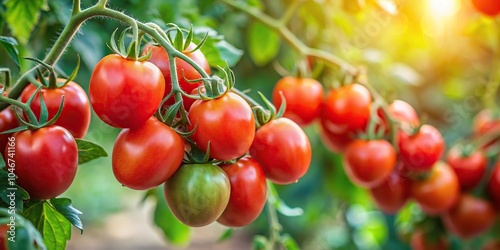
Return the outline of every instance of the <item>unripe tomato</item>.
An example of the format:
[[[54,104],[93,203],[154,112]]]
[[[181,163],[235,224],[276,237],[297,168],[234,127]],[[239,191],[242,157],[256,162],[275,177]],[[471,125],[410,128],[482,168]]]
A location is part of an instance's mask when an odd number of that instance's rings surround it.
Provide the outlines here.
[[[123,129],[118,136],[113,147],[112,160],[113,173],[118,181],[123,185],[130,188],[140,190],[144,190],[153,188],[163,183],[174,174],[182,162],[184,153],[184,142],[181,136],[176,133],[173,129],[159,121],[156,117],[151,117],[146,123],[139,127],[134,129]]]
[[[274,87],[272,94],[272,99],[273,103],[277,108],[281,106],[282,102],[280,92],[282,93],[286,101],[286,109],[283,116],[288,118],[300,125],[303,126],[307,125],[313,121],[320,113],[321,104],[323,99],[323,87],[319,82],[311,78],[302,78],[287,76],[285,76],[278,81]]]
[[[488,193],[496,207],[500,209],[500,161],[497,161],[493,168],[490,179],[489,179],[487,187]]]
[[[368,90],[363,86],[359,84],[352,84],[336,89],[331,89],[326,98],[323,102],[321,110],[321,117],[326,129],[335,134],[356,133],[365,130],[370,118],[370,110],[372,99]]]
[[[78,163],[78,150],[75,140],[69,131],[57,125],[48,126],[33,131],[27,130],[15,133],[10,137],[8,145],[5,150],[5,155],[9,157],[15,165],[14,173],[18,176],[17,184],[28,192],[31,199],[36,200],[49,199],[54,198],[66,191],[73,181],[76,174]],[[14,150],[9,151],[10,146],[14,146]]]
[[[265,175],[259,163],[250,157],[245,157],[232,164],[221,165],[222,168],[228,176],[231,184],[231,192],[229,202],[221,217],[217,221],[225,226],[234,227],[239,227],[247,225],[254,221],[259,216],[263,209],[266,202],[267,194],[267,187]]]
[[[442,135],[436,128],[430,125],[423,125],[416,134],[410,135],[401,130],[398,134],[398,143],[400,158],[405,164],[405,165],[409,170],[418,171],[425,171],[430,169],[441,157],[444,151],[445,145]]]
[[[364,140],[358,139],[348,144],[346,151],[345,149],[344,164],[345,170],[351,181],[360,186],[369,189],[377,186],[387,179],[395,167],[396,159],[396,153],[390,142],[383,140]]]
[[[449,242],[447,238],[441,235],[431,234],[426,234],[421,230],[416,230],[412,235],[410,244],[412,249],[413,250],[445,250],[449,249]]]
[[[169,60],[167,51],[162,47],[149,44],[144,47],[143,53],[147,54],[150,50],[152,54],[149,61],[157,66],[161,71],[165,80],[165,89],[164,96],[166,96],[172,91],[172,81]],[[181,89],[186,93],[191,93],[196,88],[202,84],[202,81],[194,82],[190,82],[186,80],[194,80],[202,78],[199,72],[186,62],[176,56],[175,61],[177,78]],[[197,46],[192,42],[183,52],[183,54],[190,58],[202,68],[203,68],[208,75],[210,72],[210,68],[207,60],[201,50],[191,51]],[[195,100],[183,96],[182,98],[185,109],[188,110]],[[176,102],[173,96],[165,101],[165,105],[171,105]]]
[[[83,138],[87,132],[90,124],[91,115],[90,104],[87,95],[81,86],[76,83],[71,81],[63,87],[54,89],[42,88],[40,91],[47,106],[49,120],[53,118],[57,113],[61,104],[62,98],[64,95],[64,106],[61,114],[55,123],[55,124],[65,128],[76,138]],[[23,91],[20,97],[21,102],[26,103],[36,90],[36,86],[30,83]],[[41,110],[40,103],[40,94],[38,93],[30,106],[37,118],[39,118]],[[59,79],[56,81],[64,83],[65,79]],[[27,115],[23,116],[27,119]]]
[[[488,164],[488,160],[485,154],[481,151],[475,151],[469,155],[465,156],[462,155],[462,151],[460,147],[454,146],[449,151],[446,158],[446,162],[452,167],[456,174],[459,180],[462,189],[467,190],[474,188],[481,180],[485,173]]]
[[[406,178],[395,172],[393,172],[386,180],[379,185],[371,189],[370,190],[370,194],[378,208],[384,212],[390,214],[394,214],[398,212],[406,203],[411,196],[410,183]]]
[[[430,171],[428,176],[426,178],[413,180],[411,187],[412,195],[415,200],[421,207],[423,211],[431,215],[441,214],[451,208],[456,202],[459,197],[460,192],[458,179],[451,167],[443,162],[437,162]]]
[[[298,181],[308,170],[311,160],[312,155],[311,148],[308,137],[298,125],[289,119],[283,117],[272,120],[260,127],[257,131],[253,142],[249,151],[251,156],[261,165],[267,178],[273,182],[279,184],[289,184]]]
[[[157,110],[162,100],[165,87],[164,77],[158,67],[149,62],[144,62],[129,60],[118,55],[113,54],[104,57],[98,62],[93,71],[90,79],[89,88],[90,101],[94,110],[101,120],[111,126],[121,128],[136,128],[144,124]]]
[[[494,207],[489,201],[479,198],[474,197],[468,194],[462,194],[456,205],[443,215],[442,216],[443,221],[446,228],[461,238],[466,239],[477,236],[487,231],[493,224],[496,216]]]
[[[0,112],[0,133],[4,131],[5,131],[18,127],[18,122],[13,110],[9,107]],[[8,137],[12,135],[13,134],[0,134],[0,148],[5,161],[6,158],[4,154],[4,150],[8,142]]]
[[[210,143],[210,157],[224,161],[232,160],[245,154],[248,150],[254,139],[255,133],[255,125],[254,116],[251,107],[246,103],[244,99],[232,92],[228,92],[221,97],[210,100],[198,100],[194,102],[189,111],[188,116],[190,121],[189,130],[195,129],[191,137],[198,147],[206,152]]]
[[[205,226],[217,220],[224,211],[229,201],[231,189],[230,182],[226,174],[220,167],[210,164],[193,164],[189,165],[182,165],[172,177],[165,182],[164,190],[165,197],[168,205],[175,217],[185,224],[192,227],[198,227]]]
[[[492,17],[497,15],[500,14],[500,2],[497,0],[472,0],[472,3],[475,8],[481,13]]]

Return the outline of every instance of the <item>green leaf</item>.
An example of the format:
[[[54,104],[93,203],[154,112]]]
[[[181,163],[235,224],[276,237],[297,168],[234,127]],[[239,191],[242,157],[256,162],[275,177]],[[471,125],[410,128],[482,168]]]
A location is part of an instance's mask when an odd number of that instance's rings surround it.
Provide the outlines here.
[[[243,55],[243,51],[235,47],[224,40],[223,40],[216,43],[215,46],[218,50],[220,54],[221,59],[225,62],[227,62],[228,66],[231,67],[235,66],[239,61]],[[225,64],[220,64],[223,65]]]
[[[78,163],[81,164],[85,163],[94,159],[102,157],[107,157],[108,155],[104,149],[99,145],[95,143],[86,140],[80,139],[75,139],[78,147]]]
[[[10,211],[4,208],[0,208],[0,216],[3,224],[15,224],[15,236],[7,232],[7,242],[8,249],[13,250],[27,250],[46,249],[43,239],[40,233],[34,226],[32,223],[20,215],[15,213],[10,213]],[[15,220],[11,220],[12,217]]]
[[[54,198],[50,200],[50,202],[55,209],[56,210],[62,215],[74,226],[79,229],[80,229],[81,233],[83,233],[83,224],[80,218],[78,217],[83,213],[78,210],[72,206],[71,201],[70,199],[66,198]]]
[[[27,208],[23,214],[28,220],[30,220],[42,235],[47,249],[56,250],[65,250],[67,242],[71,237],[71,224],[68,220],[46,201],[40,201]]]
[[[19,211],[23,211],[24,207],[23,201],[29,199],[29,194],[15,183],[16,176],[12,173],[5,171],[0,171],[0,199],[7,204],[9,209],[13,209]]]
[[[20,67],[19,60],[19,53],[16,47],[18,44],[16,39],[12,37],[10,37],[0,36],[0,43],[5,49],[9,55],[14,61],[18,68]]]
[[[190,228],[179,221],[175,217],[170,210],[167,204],[163,195],[163,188],[157,188],[156,196],[157,198],[157,204],[155,208],[154,215],[154,221],[155,225],[159,227],[162,231],[167,240],[173,244],[178,245],[184,245],[190,242]]]
[[[270,29],[266,26],[257,22],[252,23],[248,29],[247,37],[247,44],[249,52],[251,58],[257,66],[263,66],[267,64],[273,60],[279,52],[280,40],[277,34]]]
[[[290,235],[286,234],[281,237],[281,240],[283,246],[284,246],[286,250],[300,250],[300,248],[297,243]]]
[[[40,16],[40,11],[45,4],[45,0],[6,0],[4,3],[7,10],[4,15],[7,22],[11,30],[13,35],[18,39],[21,44],[26,44]]]
[[[269,241],[268,240],[265,236],[259,235],[257,235],[253,238],[252,243],[252,249],[257,250],[262,250],[267,249],[267,245]]]
[[[227,228],[220,236],[217,240],[217,242],[220,242],[225,241],[231,238],[233,234],[233,228]]]
[[[291,208],[285,204],[286,203],[282,200],[281,200],[276,189],[273,184],[269,181],[267,182],[268,186],[268,193],[269,197],[268,198],[270,203],[271,203],[276,207],[277,211],[286,216],[292,217],[296,216],[300,216],[303,214],[303,210],[300,208]]]
[[[235,66],[239,61],[243,55],[243,51],[235,47],[224,40],[224,36],[221,35],[211,28],[202,26],[194,28],[193,32],[195,33],[196,37],[196,42],[199,43],[203,37],[208,34],[207,38],[204,44],[201,48],[201,50],[207,59],[211,67],[224,66],[227,64],[231,67]]]

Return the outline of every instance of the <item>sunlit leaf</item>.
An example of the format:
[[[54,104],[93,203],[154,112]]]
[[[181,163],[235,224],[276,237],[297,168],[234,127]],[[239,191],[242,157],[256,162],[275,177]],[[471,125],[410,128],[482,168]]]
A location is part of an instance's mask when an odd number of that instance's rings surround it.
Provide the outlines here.
[[[107,155],[106,151],[99,145],[95,143],[86,140],[80,139],[76,139],[76,141],[78,148],[78,163],[81,164],[92,160],[98,158],[102,157],[106,157]]]
[[[38,21],[42,7],[46,4],[44,0],[5,0],[4,3],[7,10],[4,14],[11,31],[21,44],[26,44],[31,34],[33,29]]]
[[[258,22],[254,22],[249,26],[248,31],[246,37],[249,54],[253,62],[258,66],[263,66],[267,64],[273,60],[279,52],[280,42],[279,36],[273,31],[266,26]]]

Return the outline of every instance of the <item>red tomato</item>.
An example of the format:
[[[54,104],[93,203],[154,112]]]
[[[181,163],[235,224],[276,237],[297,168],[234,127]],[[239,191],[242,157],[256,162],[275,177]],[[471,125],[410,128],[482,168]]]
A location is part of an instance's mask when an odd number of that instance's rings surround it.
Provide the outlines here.
[[[489,178],[487,189],[488,189],[488,193],[496,207],[500,209],[500,161],[498,161],[494,166],[491,175],[490,180]]]
[[[484,109],[477,114],[474,119],[473,126],[473,133],[475,137],[477,137],[490,133],[496,132],[500,132],[500,118],[494,116],[491,110],[485,109]],[[488,143],[483,147],[487,148],[493,144],[494,143],[499,141],[497,140],[492,140],[492,141]]]
[[[428,214],[433,215],[439,214],[448,210],[455,204],[459,196],[459,184],[458,179],[451,167],[443,162],[437,162],[430,171],[428,176],[424,179],[416,179],[412,181],[411,187],[412,195],[416,202],[421,206],[422,210]]]
[[[340,153],[344,151],[348,144],[352,141],[351,137],[349,133],[341,133],[339,134],[335,133],[328,129],[326,121],[322,118],[321,117],[320,128],[320,137],[325,146],[331,151],[336,153]]]
[[[488,164],[488,160],[485,154],[481,151],[476,151],[471,154],[467,156],[462,156],[462,151],[460,147],[454,146],[449,151],[446,158],[446,162],[452,167],[456,174],[459,180],[462,189],[467,190],[474,188],[481,180],[485,173]]]
[[[497,15],[500,14],[500,2],[497,0],[472,0],[472,3],[475,8],[481,13],[492,17]]]
[[[11,163],[15,165],[14,173],[18,176],[17,184],[28,192],[31,199],[36,200],[49,199],[54,198],[61,194],[69,188],[76,174],[78,163],[78,151],[76,143],[72,135],[67,130],[59,126],[54,125],[33,131],[27,130],[15,133],[9,140],[8,146],[5,150],[5,155],[9,157],[13,161],[7,161],[7,168]]]
[[[319,116],[323,95],[323,87],[319,82],[311,78],[301,78],[286,76],[279,80],[274,87],[272,94],[272,100],[274,105],[278,108],[281,106],[282,102],[280,92],[282,93],[286,101],[286,108],[284,116],[292,120],[298,124],[304,126],[312,122],[315,118]]]
[[[163,183],[174,174],[182,162],[184,154],[184,142],[181,136],[176,133],[173,129],[159,121],[156,117],[151,117],[147,122],[140,127],[133,129],[123,129],[118,136],[115,142],[112,155],[112,160],[113,172],[117,180],[126,187],[139,190],[144,190],[153,188]]]
[[[74,82],[70,82],[63,87],[54,89],[44,88],[40,91],[46,104],[49,115],[48,120],[54,117],[58,111],[61,104],[62,98],[64,95],[64,106],[61,114],[55,124],[65,128],[76,138],[83,138],[87,132],[90,124],[91,114],[89,101],[84,89]],[[26,103],[36,90],[36,86],[30,83],[23,91],[20,97],[21,102]],[[41,110],[40,103],[40,96],[38,93],[30,107],[37,117],[39,119]],[[58,79],[57,82],[62,82],[67,81],[64,79]],[[23,116],[27,119],[26,115]]]
[[[419,118],[416,112],[411,105],[404,101],[400,100],[396,100],[388,106],[388,111],[392,118],[396,121],[400,123],[402,128],[413,128],[418,126],[420,122]],[[384,115],[380,109],[378,113],[382,119],[382,123],[387,129],[388,134],[388,126],[387,119]]]
[[[259,163],[250,157],[245,157],[232,164],[227,164],[221,166],[227,175],[230,181],[231,187],[229,202],[221,217],[216,221],[226,226],[233,227],[239,227],[247,225],[254,221],[259,216],[263,209],[266,202],[267,194],[267,187],[265,175]]]
[[[500,248],[500,241],[494,239],[492,240],[491,240],[484,244],[482,248],[480,249],[485,250],[499,250]]]
[[[351,84],[338,89],[330,90],[326,98],[323,102],[321,110],[321,118],[323,121],[324,128],[335,134],[355,133],[365,130],[370,117],[370,110],[372,99],[368,90],[363,86],[359,84]]]
[[[251,107],[246,103],[244,99],[232,92],[231,91],[219,98],[205,101],[201,100],[194,102],[188,113],[188,117],[190,121],[189,130],[196,128],[191,137],[198,147],[206,152],[210,142],[210,157],[220,160],[225,161],[234,159],[243,155],[247,152],[251,145],[255,135],[255,129],[254,116]]]
[[[370,190],[371,196],[379,209],[388,214],[395,214],[404,206],[411,195],[410,184],[409,180],[394,171],[383,183],[371,189]]]
[[[440,235],[430,234],[426,234],[420,230],[416,230],[418,231],[414,232],[411,238],[411,246],[412,250],[445,250],[449,249],[449,242],[446,237]]]
[[[477,236],[487,231],[493,224],[496,216],[494,207],[489,201],[479,198],[474,197],[468,194],[462,194],[456,205],[442,216],[444,224],[449,230],[461,238],[465,239]]]
[[[165,89],[164,96],[166,96],[172,91],[172,84],[169,60],[167,51],[162,47],[149,44],[145,46],[143,54],[147,54],[151,49],[152,53],[149,61],[157,66],[161,71],[165,80]],[[202,83],[202,81],[196,82],[191,82],[185,80],[193,80],[202,78],[199,72],[194,69],[193,67],[183,60],[179,58],[175,58],[176,71],[179,84],[182,90],[186,93],[190,93]],[[183,53],[204,69],[207,74],[210,74],[210,68],[206,58],[202,52],[198,50],[191,52],[197,46],[192,42]],[[183,96],[183,101],[185,109],[188,110],[195,100]],[[175,103],[174,97],[172,96],[164,103],[167,105],[171,105]]]
[[[0,250],[7,250],[8,240],[9,235],[7,235],[7,231],[9,231],[9,226],[5,224],[1,225],[0,226]]]
[[[348,145],[345,151],[344,162],[344,168],[351,181],[360,186],[368,189],[378,186],[387,179],[395,167],[396,159],[396,153],[390,142],[383,140],[370,140],[370,141],[358,139],[348,144]]]
[[[441,157],[444,151],[445,144],[440,132],[434,127],[430,125],[423,125],[418,132],[413,135],[409,135],[403,131],[400,131],[398,135],[398,144],[400,156],[401,159],[410,170],[417,171],[425,171],[430,169]]]
[[[116,54],[112,54],[101,59],[94,68],[90,81],[89,89],[90,99],[93,108],[100,119],[111,126],[122,128],[135,128],[144,124],[156,111],[160,104],[163,97],[165,86],[163,75],[155,65],[149,62],[141,62],[126,59]]]
[[[18,127],[18,122],[13,110],[9,107],[0,112],[0,132],[6,131],[14,128]],[[8,137],[12,135],[13,134],[0,134],[0,148],[5,161],[6,158],[4,154],[4,150],[8,142]]]
[[[279,184],[289,184],[298,181],[307,171],[311,161],[312,153],[310,144],[308,138],[300,126],[289,119],[282,117],[273,120],[260,127],[257,131],[253,142],[249,151],[252,157],[260,163],[267,178],[273,182]]]

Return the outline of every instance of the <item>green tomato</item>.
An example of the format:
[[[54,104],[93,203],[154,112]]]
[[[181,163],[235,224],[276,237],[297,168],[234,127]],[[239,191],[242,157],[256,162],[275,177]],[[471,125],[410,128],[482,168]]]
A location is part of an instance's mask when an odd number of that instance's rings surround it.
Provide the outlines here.
[[[230,193],[230,182],[226,174],[220,167],[210,164],[187,164],[181,166],[171,178],[166,181],[164,187],[166,200],[168,205],[175,217],[185,224],[192,227],[200,227],[205,226],[217,220],[221,215],[225,209],[229,201]]]

